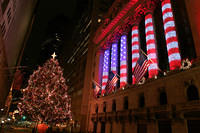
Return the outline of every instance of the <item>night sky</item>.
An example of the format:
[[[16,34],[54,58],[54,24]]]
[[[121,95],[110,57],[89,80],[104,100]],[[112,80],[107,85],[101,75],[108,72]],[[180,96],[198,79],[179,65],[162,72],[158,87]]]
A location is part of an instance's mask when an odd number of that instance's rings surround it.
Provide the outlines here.
[[[60,48],[56,51],[58,56],[60,53],[65,53],[63,58],[63,54],[62,54],[62,58],[58,58],[60,63],[61,67],[66,66],[65,60],[72,55],[73,48],[75,44],[72,43],[72,35],[83,13],[88,10],[89,0],[60,0],[56,1],[50,0],[39,0],[34,11],[34,20],[32,26],[32,30],[30,31],[30,35],[27,39],[26,45],[23,54],[22,60],[20,65],[25,67],[21,68],[23,75],[23,81],[22,88],[25,88],[27,85],[29,77],[33,72],[35,70],[37,70],[38,66],[42,66],[49,57],[50,59],[56,47]],[[21,92],[17,90],[13,90],[13,101],[18,100],[22,96]],[[59,39],[62,41],[55,41],[55,33],[59,33]],[[11,111],[17,108],[16,104],[11,104]],[[70,69],[64,68],[64,71],[70,71]]]
[[[42,65],[44,63],[44,59],[50,58],[51,53],[55,50],[47,47],[54,45],[58,45],[61,49],[64,48],[66,53],[64,58],[68,58],[72,53],[73,46],[72,39],[72,35],[75,28],[81,16],[84,11],[88,10],[89,0],[70,0],[72,1],[64,0],[55,1],[43,0],[37,0],[39,1],[34,11],[35,17],[32,27],[31,33],[26,44],[26,45],[21,64],[23,66],[27,66],[26,70],[23,71],[29,75],[30,74],[31,74],[34,69],[37,69],[38,65]],[[58,33],[61,38],[61,42],[50,41],[52,40],[52,35],[55,35],[55,33]],[[60,50],[56,50],[57,54],[60,54],[59,51]],[[62,60],[62,64],[65,65],[64,63]]]

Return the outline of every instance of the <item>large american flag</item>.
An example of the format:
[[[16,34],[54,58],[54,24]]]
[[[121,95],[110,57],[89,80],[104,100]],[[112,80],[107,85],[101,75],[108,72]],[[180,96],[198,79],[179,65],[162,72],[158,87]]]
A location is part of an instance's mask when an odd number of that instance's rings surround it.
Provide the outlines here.
[[[138,60],[134,69],[133,74],[134,75],[136,79],[136,83],[137,83],[142,79],[148,68],[150,64],[148,60],[147,60],[145,55],[142,53],[140,53],[140,56]]]
[[[114,89],[116,85],[116,84],[119,79],[118,75],[116,73],[114,74],[111,70],[109,73],[109,77],[106,88],[107,92],[107,93],[111,93]]]

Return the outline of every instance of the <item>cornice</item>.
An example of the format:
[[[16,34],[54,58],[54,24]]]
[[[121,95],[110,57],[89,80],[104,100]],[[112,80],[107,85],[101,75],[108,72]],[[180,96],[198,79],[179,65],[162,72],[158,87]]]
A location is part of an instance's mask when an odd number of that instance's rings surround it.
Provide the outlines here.
[[[139,23],[141,16],[145,15],[147,13],[152,12],[155,8],[157,4],[160,0],[150,0],[140,1],[132,0],[128,2],[124,7],[112,21],[105,20],[107,21],[107,25],[103,30],[102,25],[100,28],[102,28],[102,29],[98,29],[96,35],[93,40],[95,44],[100,44],[100,48],[101,47],[104,49],[108,48],[112,43],[117,41],[124,33],[128,33],[131,29],[131,25],[132,26],[135,24]]]

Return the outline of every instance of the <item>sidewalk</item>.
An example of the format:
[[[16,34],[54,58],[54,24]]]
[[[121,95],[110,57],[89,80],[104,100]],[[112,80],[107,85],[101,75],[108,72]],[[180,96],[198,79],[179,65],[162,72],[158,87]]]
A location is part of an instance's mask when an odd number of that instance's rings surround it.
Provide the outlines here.
[[[1,133],[32,133],[32,129],[28,128],[22,128],[8,129],[4,129],[6,128],[2,129]]]

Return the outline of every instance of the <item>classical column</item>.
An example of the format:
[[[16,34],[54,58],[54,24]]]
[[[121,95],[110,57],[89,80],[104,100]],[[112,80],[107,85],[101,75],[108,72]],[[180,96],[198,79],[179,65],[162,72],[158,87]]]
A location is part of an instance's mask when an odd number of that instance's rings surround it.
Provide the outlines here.
[[[102,83],[102,78],[103,74],[101,73],[103,73],[103,69],[104,55],[104,51],[100,50],[102,51],[98,51],[96,55],[96,59],[95,72],[98,72],[98,74],[95,73],[95,78],[94,76],[95,81],[99,83],[100,86]]]
[[[117,73],[117,69],[118,59],[118,44],[117,43],[113,43],[112,45],[111,52],[111,70],[113,73]]]
[[[140,46],[139,39],[139,34],[138,25],[136,25],[132,27],[132,33],[131,31],[132,35],[132,73],[134,70],[134,68],[138,59],[139,59],[139,44]],[[133,74],[132,77],[132,84],[135,84],[135,80],[136,80]]]
[[[124,87],[127,83],[127,35],[122,35],[120,41],[120,88]]]
[[[146,38],[147,52],[148,58],[150,61],[150,66],[148,68],[149,78],[150,78],[154,77],[158,75],[158,67],[157,54],[156,47],[155,34],[153,24],[152,14],[150,12],[145,15],[145,28]]]
[[[118,43],[114,43],[112,44],[111,53],[111,63],[110,70],[115,74],[116,73],[117,74],[118,59]]]
[[[170,70],[172,70],[180,68],[181,64],[181,58],[179,50],[178,41],[176,31],[175,23],[173,15],[172,8],[170,0],[163,0],[162,3],[162,8],[163,20],[165,33],[166,45],[167,43],[168,58],[169,62]]]
[[[105,94],[106,91],[105,88],[108,80],[109,70],[110,54],[110,50],[108,48],[106,51],[105,49],[104,56],[103,68],[102,83],[102,93],[101,91],[102,95]]]

